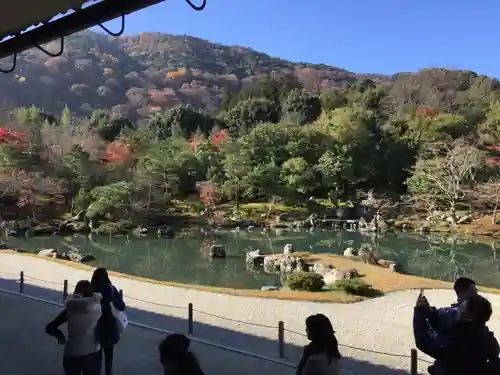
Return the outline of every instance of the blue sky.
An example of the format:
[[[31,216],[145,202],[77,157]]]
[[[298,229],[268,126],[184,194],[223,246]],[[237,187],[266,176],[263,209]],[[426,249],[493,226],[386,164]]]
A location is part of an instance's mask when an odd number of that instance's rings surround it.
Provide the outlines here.
[[[224,44],[235,44],[253,48],[271,55],[291,60],[327,64],[344,68],[351,71],[389,74],[401,71],[414,71],[421,68],[438,67],[453,69],[468,69],[484,74],[500,77],[500,31],[497,25],[500,17],[500,2],[496,0],[455,1],[449,0],[285,0],[207,0],[208,4],[204,11],[195,12],[182,0],[168,0],[163,3],[128,16],[126,23],[126,34],[133,34],[143,31],[153,31],[177,34],[185,34]],[[107,25],[119,28],[119,24],[113,20]]]

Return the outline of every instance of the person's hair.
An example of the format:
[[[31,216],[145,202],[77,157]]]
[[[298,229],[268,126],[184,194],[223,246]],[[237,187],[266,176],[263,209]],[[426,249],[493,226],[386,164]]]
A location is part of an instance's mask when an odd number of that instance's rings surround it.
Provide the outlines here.
[[[97,268],[93,273],[91,280],[91,283],[96,290],[112,285],[110,280],[106,269],[104,268]]]
[[[461,277],[455,280],[453,288],[457,294],[475,285],[475,281],[469,278],[465,277]]]
[[[467,300],[466,310],[468,315],[477,323],[484,324],[489,321],[492,314],[492,308],[491,304],[488,299],[480,295],[477,295],[472,297]]]
[[[81,280],[77,282],[77,283],[74,290],[74,294],[79,294],[83,296],[84,297],[92,297],[94,293],[94,289],[91,283],[87,280]]]
[[[166,337],[159,345],[159,352],[162,362],[168,361],[171,362],[179,362],[186,358],[189,352],[190,341],[189,338],[184,335],[180,334],[171,334]]]
[[[318,314],[307,317],[305,322],[312,344],[326,351],[330,361],[334,358],[340,358],[340,353],[338,349],[338,342],[335,336],[335,332],[329,319],[324,314]]]

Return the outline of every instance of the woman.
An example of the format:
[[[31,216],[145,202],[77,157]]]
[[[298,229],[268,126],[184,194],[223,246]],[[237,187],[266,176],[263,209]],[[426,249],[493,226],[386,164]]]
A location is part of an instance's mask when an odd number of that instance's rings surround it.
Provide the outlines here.
[[[126,307],[124,302],[119,292],[112,284],[105,268],[99,268],[94,271],[91,281],[94,290],[102,295],[101,305],[102,309],[102,318],[99,324],[98,333],[103,351],[105,364],[105,375],[112,375],[114,345],[116,345],[120,339],[120,334],[115,317],[113,313],[113,309],[124,311]]]
[[[101,315],[101,306],[100,304],[102,296],[94,291],[90,282],[86,280],[82,280],[77,283],[73,295],[68,297],[65,301],[65,309],[52,321],[45,328],[46,333],[57,338],[59,344],[65,345],[63,359],[63,367],[66,375],[100,375],[101,361],[102,357],[100,344],[96,336],[96,328]],[[68,338],[64,334],[59,328],[63,323],[67,323]]]
[[[201,369],[198,361],[194,354],[190,350],[189,352],[190,341],[187,337],[181,334],[173,334],[166,337],[159,345],[160,361],[163,367],[165,375],[204,375]]]
[[[301,359],[297,367],[296,375],[339,375],[339,361],[341,357],[338,348],[338,343],[333,328],[329,319],[322,314],[310,315],[306,320],[306,330],[307,336],[310,342],[305,348]]]

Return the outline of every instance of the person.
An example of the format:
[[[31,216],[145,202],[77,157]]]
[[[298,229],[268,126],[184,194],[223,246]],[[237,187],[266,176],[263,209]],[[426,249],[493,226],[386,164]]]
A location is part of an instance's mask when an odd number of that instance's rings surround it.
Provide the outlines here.
[[[55,319],[48,323],[45,329],[46,333],[57,338],[59,344],[64,345],[63,367],[65,375],[99,375],[101,362],[101,349],[100,344],[95,334],[98,321],[101,316],[101,306],[100,304],[102,296],[94,291],[90,282],[86,280],[83,280],[78,282],[74,290],[74,294],[65,300],[65,308]],[[59,328],[63,323],[67,323],[67,338]]]
[[[308,317],[305,322],[307,336],[310,341],[305,347],[301,358],[296,370],[297,375],[339,375],[339,361],[341,357],[338,347],[338,343],[330,320],[324,314],[316,314]]]
[[[418,296],[414,311],[413,324],[414,337],[417,348],[426,354],[435,359],[434,364],[427,369],[431,375],[465,375],[476,374],[480,375],[491,374],[498,374],[493,369],[498,367],[498,359],[500,352],[499,345],[493,333],[485,326],[492,314],[492,308],[490,302],[485,298],[477,294],[469,297],[461,302],[457,312],[456,321],[452,329],[446,333],[439,333],[433,334],[429,328],[426,315],[428,303],[421,292]]]
[[[429,306],[426,313],[429,325],[436,333],[445,333],[452,328],[455,323],[456,323],[458,310],[462,302],[472,297],[477,295],[477,288],[474,280],[464,277],[459,277],[454,283],[453,287],[457,297],[457,302],[452,304],[450,307],[437,308]]]
[[[165,375],[204,375],[204,374],[195,355],[190,350],[189,352],[190,340],[185,335],[179,334],[171,334],[164,339],[159,345],[160,362],[161,362]]]
[[[112,284],[109,278],[106,268],[97,268],[94,272],[91,279],[91,283],[95,290],[102,295],[101,305],[102,309],[102,317],[98,327],[98,331],[104,357],[105,375],[112,375],[113,369],[114,346],[120,341],[120,335],[113,309],[121,311],[125,311],[126,307],[122,297],[116,288]]]

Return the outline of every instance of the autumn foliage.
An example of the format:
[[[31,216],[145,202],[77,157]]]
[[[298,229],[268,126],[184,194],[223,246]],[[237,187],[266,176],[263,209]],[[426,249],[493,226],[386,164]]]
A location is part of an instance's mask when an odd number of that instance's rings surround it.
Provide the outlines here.
[[[128,146],[124,143],[120,141],[115,141],[108,144],[105,151],[103,158],[102,158],[105,163],[120,164],[128,164],[133,161],[134,157]]]
[[[216,184],[212,182],[206,181],[208,182],[202,182],[198,183],[197,188],[200,198],[201,202],[206,206],[211,206],[215,204],[217,197],[218,192],[218,188]]]
[[[428,118],[433,117],[437,115],[437,112],[431,108],[425,107],[427,108],[423,108],[416,111],[416,115],[420,117]]]

